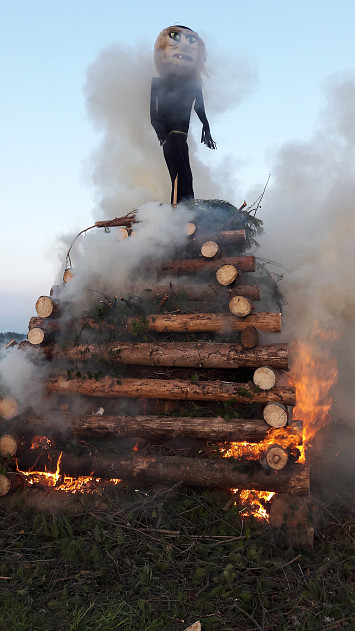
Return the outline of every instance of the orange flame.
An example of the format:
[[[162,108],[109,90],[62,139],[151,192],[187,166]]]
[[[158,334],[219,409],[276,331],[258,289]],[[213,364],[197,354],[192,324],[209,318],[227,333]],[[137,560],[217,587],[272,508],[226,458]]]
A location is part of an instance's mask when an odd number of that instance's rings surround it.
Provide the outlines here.
[[[305,450],[309,447],[316,433],[322,428],[328,426],[331,420],[330,412],[332,404],[331,388],[336,383],[338,374],[336,358],[332,354],[331,342],[340,337],[336,332],[322,330],[316,321],[309,340],[296,343],[293,350],[294,361],[292,368],[292,373],[296,388],[297,404],[294,410],[294,417],[303,420],[303,438],[304,450],[301,460],[305,459]]]
[[[74,478],[60,473],[60,465],[63,451],[61,452],[57,461],[55,473],[44,471],[29,471],[27,472],[17,469],[26,479],[29,485],[40,484],[59,490],[72,493],[84,493],[95,490],[95,485],[106,486],[111,486],[120,484],[122,480],[118,479],[103,480],[99,478],[95,478],[91,476],[81,476]]]

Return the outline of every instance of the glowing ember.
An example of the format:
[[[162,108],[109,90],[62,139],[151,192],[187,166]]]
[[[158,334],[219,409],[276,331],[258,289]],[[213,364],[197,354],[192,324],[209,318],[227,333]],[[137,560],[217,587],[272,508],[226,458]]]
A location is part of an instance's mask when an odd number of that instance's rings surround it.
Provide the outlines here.
[[[31,447],[31,449],[44,448],[48,448],[53,445],[53,444],[50,439],[49,439],[45,436],[41,436],[37,435],[32,438]]]
[[[313,330],[308,341],[298,342],[295,346],[292,353],[294,360],[292,368],[292,374],[295,382],[297,397],[297,404],[294,410],[294,417],[303,420],[303,431],[304,451],[310,446],[313,438],[318,431],[328,425],[331,419],[330,410],[332,405],[331,388],[336,382],[338,373],[336,358],[331,355],[331,342],[338,338],[337,333],[320,329],[316,321]],[[302,461],[306,455],[302,452]]]

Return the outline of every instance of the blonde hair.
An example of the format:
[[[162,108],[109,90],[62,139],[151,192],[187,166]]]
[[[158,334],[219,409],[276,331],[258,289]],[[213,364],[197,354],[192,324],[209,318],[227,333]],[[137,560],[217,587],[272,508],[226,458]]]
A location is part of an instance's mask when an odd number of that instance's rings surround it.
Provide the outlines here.
[[[161,31],[154,45],[154,61],[158,74],[163,77],[165,75],[164,58],[164,52],[168,45],[169,41],[169,36],[172,31],[180,33],[184,30],[188,30],[196,38],[198,46],[198,54],[197,65],[194,74],[198,78],[202,73],[206,73],[205,68],[206,56],[205,45],[203,41],[199,36],[197,32],[193,31],[187,27],[179,25],[177,26],[170,26]]]

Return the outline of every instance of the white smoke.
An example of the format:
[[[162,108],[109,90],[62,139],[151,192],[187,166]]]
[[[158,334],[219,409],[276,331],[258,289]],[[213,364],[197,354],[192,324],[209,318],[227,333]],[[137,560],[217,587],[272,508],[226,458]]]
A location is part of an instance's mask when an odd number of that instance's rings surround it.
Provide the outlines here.
[[[43,410],[44,402],[43,393],[44,378],[46,374],[46,366],[38,361],[33,362],[33,353],[24,349],[19,350],[16,345],[2,352],[0,360],[0,391],[3,396],[11,398],[15,400],[18,406],[18,410],[19,414],[30,408],[37,411]]]
[[[334,391],[336,413],[340,418],[353,420],[352,377],[355,373],[355,357],[353,351],[355,340],[355,305],[353,252],[355,247],[355,127],[354,122],[355,100],[355,72],[348,72],[331,77],[326,84],[326,103],[321,112],[315,133],[307,141],[286,143],[278,152],[272,172],[273,183],[266,195],[263,209],[265,213],[265,234],[262,241],[261,256],[281,262],[285,269],[285,275],[281,287],[287,301],[283,320],[287,339],[310,339],[316,319],[323,330],[335,330],[341,336],[332,350],[337,356],[339,368],[339,379]]]

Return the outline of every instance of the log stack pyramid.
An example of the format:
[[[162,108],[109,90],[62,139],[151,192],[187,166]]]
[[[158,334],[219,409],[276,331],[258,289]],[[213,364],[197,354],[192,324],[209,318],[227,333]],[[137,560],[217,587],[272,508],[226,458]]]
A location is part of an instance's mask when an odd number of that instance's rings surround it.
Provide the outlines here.
[[[283,530],[294,545],[312,547],[313,530],[308,521],[309,505],[309,469],[307,464],[298,462],[298,447],[302,442],[302,421],[291,417],[297,394],[288,373],[288,348],[285,342],[261,343],[263,333],[281,333],[281,313],[259,310],[263,289],[250,280],[256,268],[255,256],[246,253],[253,245],[252,217],[228,203],[196,203],[196,218],[186,226],[187,243],[176,259],[151,264],[151,280],[130,294],[100,297],[96,311],[69,319],[65,316],[66,306],[56,288],[36,301],[37,316],[30,319],[28,339],[23,345],[49,367],[45,386],[49,411],[39,416],[33,408],[17,416],[14,402],[3,397],[0,407],[0,435],[5,441],[1,453],[8,453],[11,435],[17,440],[18,469],[53,470],[61,453],[60,470],[63,475],[121,479],[139,484],[179,484],[202,487],[276,492],[270,507],[270,524]],[[134,217],[127,221],[100,222],[100,226],[126,230],[125,238],[134,238]],[[246,442],[261,446],[258,455],[241,457],[229,444]],[[51,442],[51,447],[29,448],[33,437],[44,434]],[[64,276],[68,283],[76,267]]]

